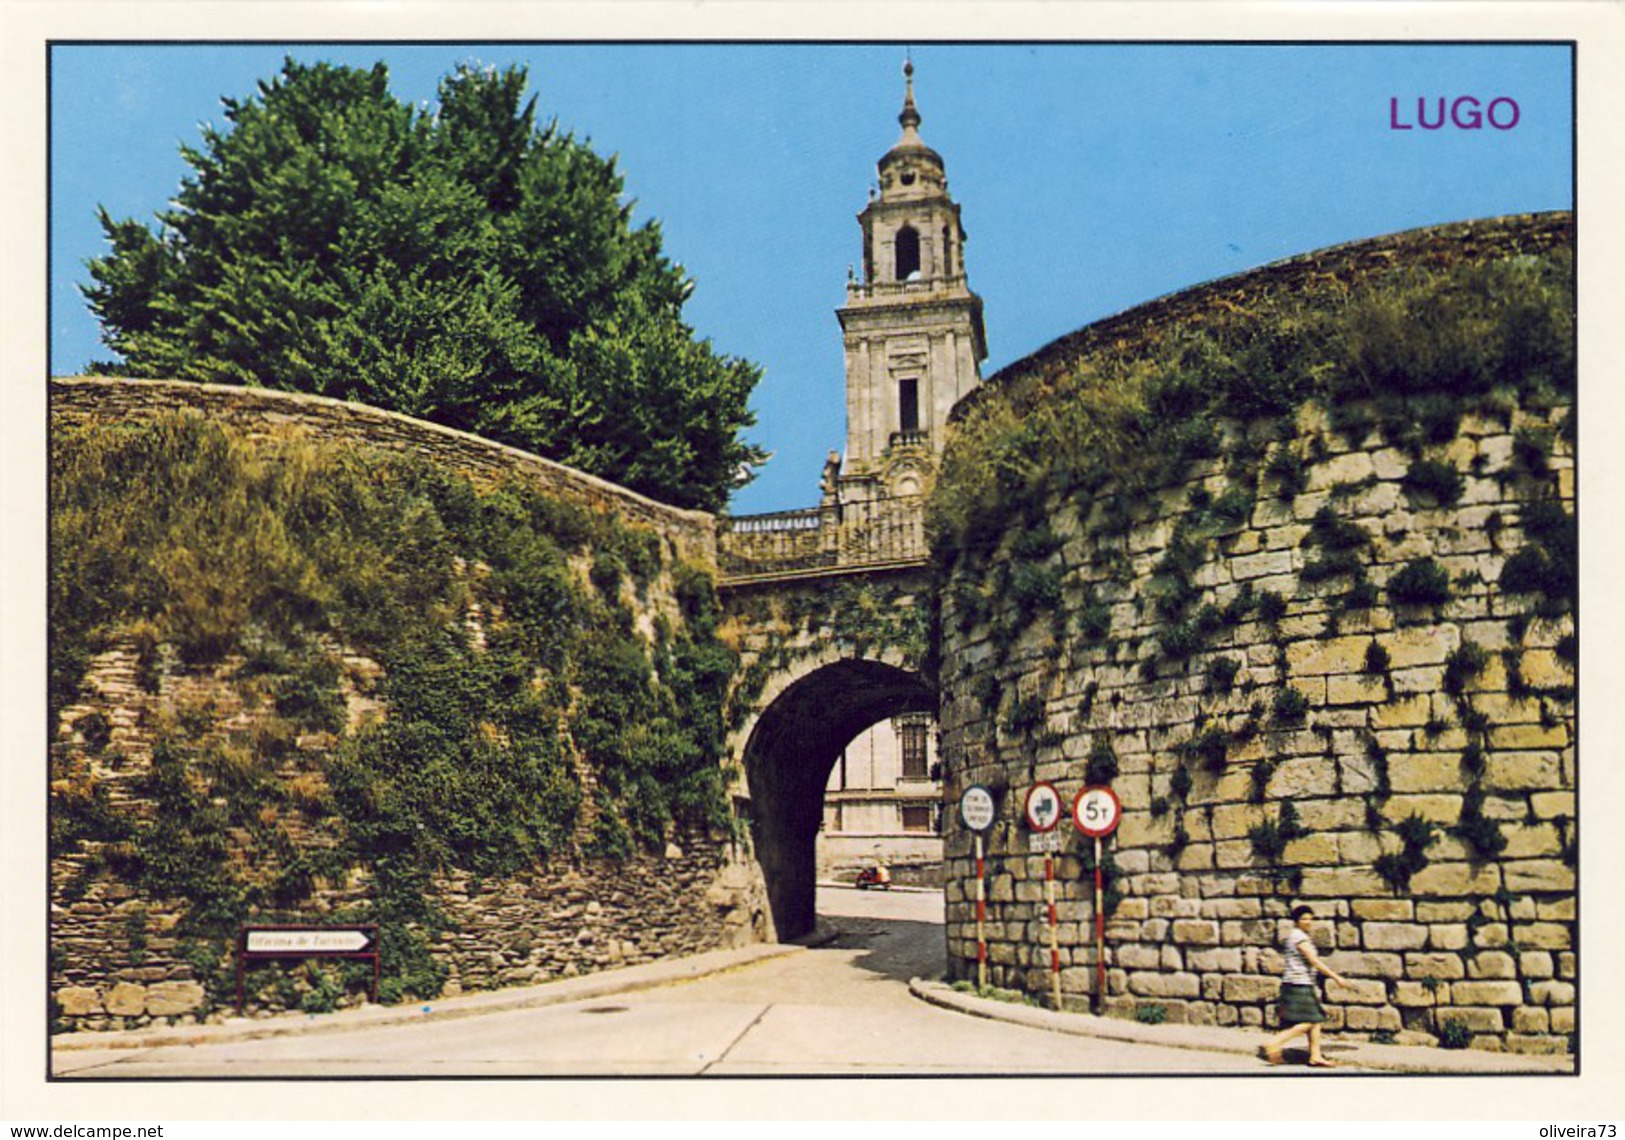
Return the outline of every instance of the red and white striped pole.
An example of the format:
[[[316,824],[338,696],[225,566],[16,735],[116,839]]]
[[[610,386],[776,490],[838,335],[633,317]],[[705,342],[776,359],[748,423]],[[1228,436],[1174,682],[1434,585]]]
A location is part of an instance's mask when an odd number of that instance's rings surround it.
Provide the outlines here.
[[[1058,928],[1054,881],[1054,853],[1046,853],[1045,890],[1048,915],[1053,1000],[1056,1011],[1062,1010],[1060,968],[1060,958],[1058,948]]]
[[[984,990],[987,986],[987,947],[985,937],[986,899],[985,901],[983,840],[981,833],[977,832],[975,836],[976,910],[977,957],[978,965],[978,988]]]
[[[1105,983],[1104,926],[1102,876],[1101,862],[1102,856],[1101,839],[1097,834],[1094,838],[1094,910],[1096,934],[1097,966],[1097,982],[1095,990],[1095,1013],[1100,1013],[1102,1009]]]

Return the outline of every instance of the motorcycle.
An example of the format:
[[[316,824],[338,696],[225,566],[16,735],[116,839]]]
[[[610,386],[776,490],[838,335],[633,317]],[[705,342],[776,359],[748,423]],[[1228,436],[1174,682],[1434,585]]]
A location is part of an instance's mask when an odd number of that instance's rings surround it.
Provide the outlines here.
[[[889,890],[892,884],[890,872],[884,865],[877,865],[873,867],[867,867],[860,870],[855,879],[856,888],[865,890],[872,888]]]

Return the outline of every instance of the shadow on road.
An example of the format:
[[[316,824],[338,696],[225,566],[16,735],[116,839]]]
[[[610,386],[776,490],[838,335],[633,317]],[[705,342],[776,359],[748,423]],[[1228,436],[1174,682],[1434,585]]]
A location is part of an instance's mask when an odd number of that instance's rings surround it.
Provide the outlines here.
[[[823,943],[823,949],[861,952],[854,965],[905,985],[912,978],[941,979],[946,969],[945,927],[938,923],[839,915],[819,915],[820,932],[833,932],[833,939]]]

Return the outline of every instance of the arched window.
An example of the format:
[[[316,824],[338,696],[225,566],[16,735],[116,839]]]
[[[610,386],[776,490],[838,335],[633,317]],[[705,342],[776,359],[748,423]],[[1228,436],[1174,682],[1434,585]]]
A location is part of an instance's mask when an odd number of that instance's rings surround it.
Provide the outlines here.
[[[905,225],[896,234],[895,242],[896,264],[896,280],[905,281],[920,270],[920,241],[918,233],[911,226]]]

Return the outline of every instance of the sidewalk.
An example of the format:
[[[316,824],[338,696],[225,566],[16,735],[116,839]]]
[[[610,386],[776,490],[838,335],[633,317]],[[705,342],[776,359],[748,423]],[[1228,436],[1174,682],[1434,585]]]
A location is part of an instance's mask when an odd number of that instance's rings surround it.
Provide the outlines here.
[[[1152,1025],[1082,1013],[1065,1013],[981,997],[955,990],[944,983],[912,979],[910,992],[928,1003],[971,1015],[1051,1031],[1128,1043],[1255,1056],[1266,1035],[1262,1030],[1173,1024]],[[1442,1075],[1572,1074],[1575,1070],[1573,1056],[1551,1056],[1378,1044],[1340,1040],[1334,1032],[1326,1035],[1325,1051],[1329,1058],[1355,1069]],[[1288,1066],[1294,1062],[1294,1048],[1287,1046]],[[1300,1063],[1305,1053],[1299,1045],[1296,1058]]]
[[[739,949],[715,951],[528,986],[486,991],[396,1006],[373,1005],[323,1014],[288,1013],[264,1018],[233,1017],[217,1024],[157,1027],[135,1030],[60,1034],[51,1039],[52,1051],[141,1049],[165,1046],[213,1044],[299,1035],[344,1032],[471,1017],[494,1013],[556,1005],[639,991],[714,975],[780,956],[802,952],[806,946],[795,944],[760,944]]]
[[[532,986],[476,993],[400,1006],[370,1006],[324,1014],[285,1014],[262,1018],[231,1018],[219,1024],[150,1028],[118,1032],[87,1032],[58,1035],[50,1041],[53,1053],[212,1044],[301,1035],[335,1033],[462,1018],[597,999],[690,981],[804,951],[835,939],[839,931],[821,922],[817,932],[792,944],[764,944],[645,964]],[[1037,1029],[1129,1043],[1254,1056],[1265,1035],[1259,1030],[1170,1024],[1152,1025],[1079,1013],[1065,1013],[974,996],[941,983],[914,978],[908,985],[914,997],[948,1010]],[[1332,1033],[1325,1048],[1329,1056],[1355,1069],[1448,1075],[1573,1074],[1575,1058],[1387,1045],[1340,1040]]]

